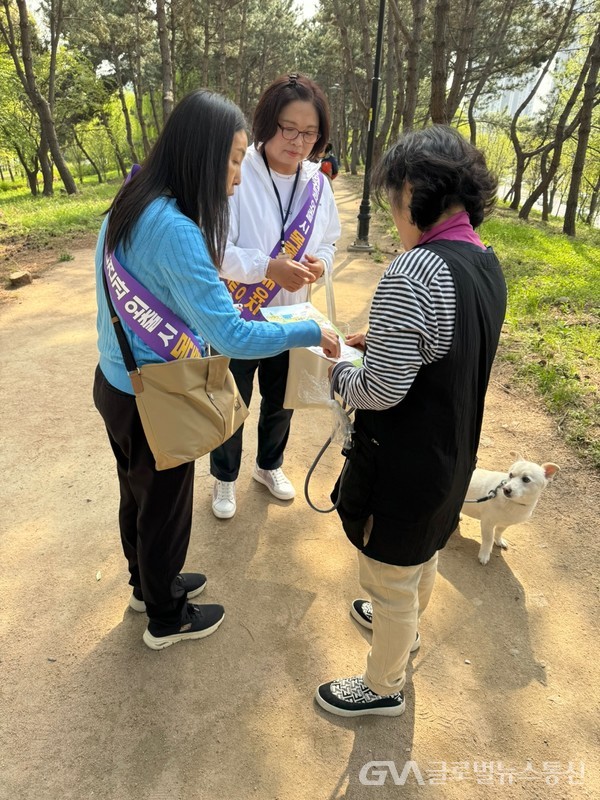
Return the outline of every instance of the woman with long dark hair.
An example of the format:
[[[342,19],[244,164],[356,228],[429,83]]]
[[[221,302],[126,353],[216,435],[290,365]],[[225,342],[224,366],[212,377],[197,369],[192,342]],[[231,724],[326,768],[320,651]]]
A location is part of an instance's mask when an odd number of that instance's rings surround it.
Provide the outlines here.
[[[113,254],[128,273],[190,328],[202,350],[209,343],[222,354],[237,358],[268,357],[297,346],[319,345],[334,355],[339,352],[337,338],[314,323],[282,325],[248,322],[241,318],[219,276],[219,265],[225,249],[229,220],[228,197],[240,180],[240,170],[247,146],[244,117],[235,104],[210,91],[198,90],[185,97],[174,109],[144,165],[118,192],[100,231],[96,255],[99,361],[94,384],[94,402],[103,418],[116,460],[120,491],[119,523],[123,549],[128,563],[133,592],[129,605],[136,611],[147,612],[149,620],[143,641],[152,649],[161,649],[182,640],[201,638],[215,631],[225,615],[221,605],[198,605],[187,602],[203,590],[207,579],[200,573],[182,573],[191,530],[194,462],[158,472],[140,421],[131,384],[112,323],[103,283],[104,253]],[[123,330],[137,365],[165,361],[124,323]],[[143,306],[136,297],[136,314],[143,314]],[[147,329],[155,323],[148,318]]]
[[[316,83],[304,75],[292,74],[278,77],[262,93],[255,110],[252,127],[253,144],[242,167],[243,183],[236,190],[230,202],[231,218],[228,242],[221,275],[227,279],[234,301],[239,303],[247,317],[260,318],[260,307],[298,304],[308,299],[310,284],[332,270],[336,242],[341,230],[331,186],[319,171],[318,156],[328,142],[330,123],[329,109],[323,92]],[[261,399],[256,460],[252,476],[280,500],[292,500],[296,491],[283,471],[284,451],[289,437],[292,411],[283,408],[290,353],[285,352],[277,356],[231,361],[231,369],[244,401],[250,405],[255,373],[258,372]],[[211,473],[215,478],[212,509],[216,517],[226,519],[235,515],[237,506],[235,489],[242,457],[243,425],[229,440],[211,454]]]

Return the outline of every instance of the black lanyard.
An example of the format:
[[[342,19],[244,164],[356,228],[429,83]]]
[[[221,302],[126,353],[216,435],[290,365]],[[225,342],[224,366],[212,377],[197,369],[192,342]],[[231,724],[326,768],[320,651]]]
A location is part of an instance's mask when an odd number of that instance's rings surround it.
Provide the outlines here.
[[[299,180],[301,168],[300,163],[298,165],[294,182],[287,210],[284,215],[283,205],[282,204],[280,195],[271,173],[266,154],[263,149],[262,156],[268,171],[275,193],[278,202],[282,224],[281,226],[280,241],[280,255],[285,255],[285,226],[291,211],[293,201]]]

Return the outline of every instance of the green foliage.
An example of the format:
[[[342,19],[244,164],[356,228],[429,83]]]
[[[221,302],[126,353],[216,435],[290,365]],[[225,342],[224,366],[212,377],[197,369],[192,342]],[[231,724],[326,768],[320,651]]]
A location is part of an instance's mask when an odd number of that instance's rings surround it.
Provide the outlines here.
[[[373,251],[371,255],[372,260],[377,264],[384,263],[386,259],[383,253],[379,247],[375,245]]]
[[[24,189],[4,193],[0,198],[0,217],[5,225],[0,228],[0,250],[4,246],[21,241],[32,247],[42,247],[48,245],[54,239],[98,231],[102,222],[103,213],[108,207],[120,185],[120,180],[107,184],[85,183],[80,194],[72,196],[60,193],[50,198],[33,197]]]
[[[560,418],[567,439],[600,467],[600,268],[600,231],[586,231],[578,241],[563,235],[557,225],[521,221],[505,210],[501,210],[481,227],[482,238],[493,245],[504,268],[508,286],[507,334],[500,351],[499,356],[513,363],[517,378],[535,387],[540,393],[549,409]]]

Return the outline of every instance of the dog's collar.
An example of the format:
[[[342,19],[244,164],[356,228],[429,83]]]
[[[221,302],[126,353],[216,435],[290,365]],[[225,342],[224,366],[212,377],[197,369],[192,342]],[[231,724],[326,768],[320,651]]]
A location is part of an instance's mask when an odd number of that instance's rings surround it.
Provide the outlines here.
[[[496,487],[488,492],[486,496],[473,500],[464,500],[464,503],[481,503],[487,501],[496,497],[498,492],[508,481],[508,479],[503,479]]]

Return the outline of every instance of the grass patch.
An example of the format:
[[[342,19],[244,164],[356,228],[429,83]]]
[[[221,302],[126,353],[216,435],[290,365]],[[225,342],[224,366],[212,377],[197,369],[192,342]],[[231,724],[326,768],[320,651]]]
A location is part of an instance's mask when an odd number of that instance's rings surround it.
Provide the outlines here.
[[[375,244],[371,255],[372,260],[377,264],[384,263],[386,257],[380,248]]]
[[[101,184],[82,184],[79,194],[70,196],[57,190],[53,197],[34,197],[24,188],[0,193],[0,249],[8,249],[12,246],[40,248],[50,245],[56,239],[97,231],[101,225],[103,213],[111,202],[120,185],[120,181]]]
[[[568,441],[600,469],[600,231],[587,229],[579,224],[577,238],[566,237],[561,231],[559,222],[520,221],[513,212],[501,208],[481,229],[482,238],[493,245],[503,266],[508,286],[507,332],[499,349],[499,357],[513,364],[516,379],[536,388],[549,410],[559,419],[558,426]]]

